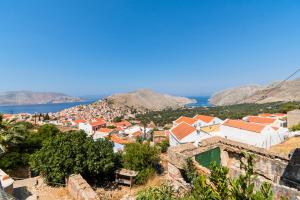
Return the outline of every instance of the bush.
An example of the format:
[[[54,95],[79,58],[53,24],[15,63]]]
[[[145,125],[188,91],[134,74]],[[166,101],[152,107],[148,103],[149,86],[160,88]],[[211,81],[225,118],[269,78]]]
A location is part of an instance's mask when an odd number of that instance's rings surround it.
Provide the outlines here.
[[[166,153],[168,148],[170,145],[169,144],[169,140],[164,140],[164,141],[159,144],[158,144],[160,148],[161,152],[162,153]]]
[[[164,184],[158,187],[149,187],[145,189],[138,192],[136,200],[171,200],[175,199],[175,193],[173,187],[172,187],[168,185]]]
[[[296,125],[290,128],[290,131],[299,131],[300,129],[300,124],[299,124],[297,125]]]
[[[150,146],[149,142],[144,144],[138,143],[131,143],[125,145],[124,152],[122,156],[123,164],[124,167],[128,169],[138,171],[139,173],[137,177],[136,178],[136,183],[139,184],[146,182],[150,176],[154,174],[155,170],[155,168],[157,165],[159,161],[159,149],[154,146]]]
[[[104,177],[111,175],[114,168],[115,156],[113,152],[113,147],[112,143],[106,140],[98,140],[96,143],[83,132],[79,131],[80,132],[73,132],[66,134],[59,134],[51,140],[49,140],[44,143],[42,148],[31,156],[31,166],[34,171],[43,175],[47,183],[52,185],[64,183],[66,176],[73,173],[77,174],[80,173],[89,176],[94,176],[98,175]]]

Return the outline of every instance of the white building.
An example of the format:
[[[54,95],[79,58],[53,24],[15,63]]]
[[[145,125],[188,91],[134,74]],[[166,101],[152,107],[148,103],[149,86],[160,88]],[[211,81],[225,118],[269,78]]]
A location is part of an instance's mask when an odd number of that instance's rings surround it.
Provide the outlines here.
[[[265,125],[267,125],[279,128],[280,127],[285,127],[283,126],[287,123],[285,121],[278,119],[280,118],[274,117],[269,117],[253,116],[246,116],[248,117],[244,117],[243,120],[248,122],[260,124]]]
[[[224,137],[230,140],[231,140],[244,143],[258,147],[264,148],[268,148],[273,145],[275,145],[280,143],[285,140],[284,139],[283,135],[278,133],[278,128],[275,128],[269,125],[265,125],[261,124],[248,122],[241,120],[235,120],[227,119],[220,127],[219,133],[216,134],[219,136]]]
[[[180,122],[182,123],[178,124],[171,129],[170,131],[169,140],[170,146],[176,146],[180,144],[189,143],[193,143],[197,141],[199,139],[196,139],[200,136],[200,132],[196,130],[197,129],[193,126],[184,122]]]
[[[82,130],[90,136],[92,135],[101,128],[104,128],[106,126],[106,122],[104,120],[100,119],[98,120],[97,120],[90,122],[80,122],[78,126],[79,129]]]

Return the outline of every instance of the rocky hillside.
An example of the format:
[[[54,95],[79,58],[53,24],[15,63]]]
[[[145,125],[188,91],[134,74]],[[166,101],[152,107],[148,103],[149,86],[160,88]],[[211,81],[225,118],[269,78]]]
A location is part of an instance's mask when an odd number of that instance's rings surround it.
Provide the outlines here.
[[[74,102],[78,102],[83,100],[80,98],[68,96],[64,94],[60,93],[46,92],[42,92],[22,91],[12,91],[8,92],[0,92],[0,105],[18,105],[39,104],[44,104],[59,103]]]
[[[211,97],[209,101],[211,104],[220,106],[225,105],[230,105],[244,103],[265,103],[281,101],[287,102],[288,101],[300,101],[300,77],[298,79],[287,81],[282,84],[279,87],[277,83],[273,83],[267,86],[251,85],[234,88],[228,89],[218,92]]]
[[[191,99],[184,97],[173,96],[165,94],[161,94],[148,89],[142,89],[133,92],[121,94],[115,94],[107,98],[108,102],[115,107],[131,107],[140,110],[161,110],[169,108],[178,108],[182,107],[187,104],[193,103],[196,101]]]

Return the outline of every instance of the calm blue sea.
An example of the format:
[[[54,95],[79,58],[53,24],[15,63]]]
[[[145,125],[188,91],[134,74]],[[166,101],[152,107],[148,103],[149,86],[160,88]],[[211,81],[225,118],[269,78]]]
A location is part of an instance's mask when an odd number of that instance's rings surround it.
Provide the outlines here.
[[[198,102],[192,104],[188,104],[187,107],[197,107],[208,106],[212,106],[210,105],[208,99],[209,101],[210,96],[189,96],[188,98],[194,99]]]
[[[62,110],[65,109],[79,105],[82,105],[89,104],[95,101],[96,100],[89,100],[91,101],[79,102],[67,103],[51,104],[47,104],[27,105],[7,106],[0,106],[0,113],[16,114],[19,113],[31,113],[29,114],[38,113],[42,113],[57,112]],[[191,97],[188,97],[197,100],[197,103],[195,103],[187,105],[189,107],[193,107],[210,106],[208,101],[209,97],[210,96],[195,96]]]
[[[65,109],[79,105],[83,105],[92,103],[94,100],[93,101],[89,100],[91,101],[77,102],[68,103],[48,104],[44,104],[30,105],[26,105],[6,106],[0,106],[0,113],[16,114],[21,113],[31,113],[29,114],[38,113],[42,113],[57,112],[62,110]]]

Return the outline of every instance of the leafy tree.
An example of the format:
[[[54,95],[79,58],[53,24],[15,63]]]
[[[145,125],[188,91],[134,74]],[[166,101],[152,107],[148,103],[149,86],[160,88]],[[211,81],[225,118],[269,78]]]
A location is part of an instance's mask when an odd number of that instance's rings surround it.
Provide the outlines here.
[[[122,121],[122,117],[118,116],[114,118],[113,121],[116,122],[121,122]]]
[[[22,124],[13,124],[10,122],[5,123],[5,125],[2,121],[1,125],[2,124],[0,131],[0,148],[4,151],[9,151],[7,150],[19,144],[23,141],[27,130],[25,126]]]
[[[137,184],[141,184],[145,182],[149,177],[155,173],[155,168],[157,165],[159,161],[159,152],[158,148],[154,146],[150,146],[148,142],[143,144],[141,143],[134,143],[126,144],[124,150],[122,157],[123,162],[123,166],[128,169],[137,171],[139,172],[137,177],[136,178],[136,182]]]
[[[103,177],[107,174],[112,173],[109,171],[113,170],[114,164],[113,146],[108,140],[101,140],[94,142],[91,138],[87,137],[85,133],[81,131],[77,132],[73,132],[66,134],[60,134],[51,139],[46,141],[41,149],[32,155],[30,164],[33,170],[43,175],[47,183],[52,185],[64,183],[66,175],[79,173],[90,176],[96,175],[100,175]]]

